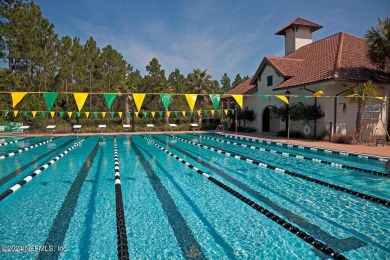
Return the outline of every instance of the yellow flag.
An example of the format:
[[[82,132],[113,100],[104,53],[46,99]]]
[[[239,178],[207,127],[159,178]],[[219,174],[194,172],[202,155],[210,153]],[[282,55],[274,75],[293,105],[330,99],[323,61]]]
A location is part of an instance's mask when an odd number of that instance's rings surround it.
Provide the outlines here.
[[[215,110],[209,110],[211,111],[211,115],[214,116]]]
[[[13,108],[20,102],[27,93],[28,92],[11,92],[11,96],[13,105]]]
[[[20,111],[13,111],[14,115],[14,117],[18,117],[17,116],[19,112]]]
[[[32,111],[33,118],[35,118],[35,117],[37,113],[37,111]]]
[[[74,112],[68,112],[68,117],[71,118],[73,113]]]
[[[197,94],[185,94],[185,96],[189,106],[190,106],[191,111],[193,111],[197,97]]]
[[[199,116],[201,115],[201,110],[197,110],[198,117]]]
[[[152,110],[151,114],[154,119],[155,116],[155,112],[153,111]]]
[[[379,97],[375,97],[375,98],[380,100],[385,101],[384,97],[377,96]]]
[[[350,94],[352,95],[348,95],[345,97],[350,98],[357,97],[360,95],[356,94]]]
[[[141,107],[144,100],[146,94],[132,94],[138,111],[138,113],[141,109]],[[137,116],[138,118],[138,115]]]
[[[286,96],[282,95],[274,95],[277,97],[281,100],[288,104],[289,104],[289,102]]]
[[[224,109],[225,116],[226,115],[228,114],[228,109]]]
[[[88,96],[88,93],[74,93],[73,92],[74,96],[78,109],[78,111],[81,111]]]
[[[102,114],[102,118],[105,118],[106,116],[106,112],[101,112]]]
[[[167,116],[170,117],[171,112],[169,111],[165,111],[167,112]]]
[[[319,97],[323,95],[324,94],[322,90],[316,92],[311,96],[315,97]]]
[[[185,116],[186,115],[186,111],[182,111],[182,115]]]
[[[85,112],[86,118],[89,118],[90,112]]]
[[[240,107],[241,109],[243,106],[243,95],[233,95],[231,96],[235,99],[237,103]]]
[[[137,118],[139,114],[139,112],[134,112],[136,116]]]
[[[56,111],[51,111],[50,113],[52,118],[54,118],[55,112]]]
[[[118,112],[119,117],[122,118],[122,116],[123,112]]]

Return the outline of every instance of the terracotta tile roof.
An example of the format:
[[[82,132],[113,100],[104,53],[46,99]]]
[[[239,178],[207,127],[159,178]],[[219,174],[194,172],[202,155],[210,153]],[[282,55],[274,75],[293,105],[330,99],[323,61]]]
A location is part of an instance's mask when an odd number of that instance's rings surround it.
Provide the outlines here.
[[[274,90],[298,86],[331,79],[362,82],[372,80],[375,82],[390,82],[390,75],[379,70],[371,63],[367,57],[367,48],[365,40],[345,33],[339,33],[331,36],[308,45],[304,46],[282,58],[272,57],[266,57],[265,59],[269,60],[272,66],[284,76],[286,80],[275,88]]]
[[[230,97],[226,94],[251,94],[258,90],[257,89],[256,85],[252,85],[250,84],[252,79],[252,77],[251,77],[236,87],[232,89],[229,91],[224,95],[223,94],[222,98]]]
[[[313,32],[317,30],[322,28],[323,26],[298,17],[285,26],[277,32],[276,31],[276,35],[284,35],[286,30],[294,26],[302,26],[309,27],[313,28]]]

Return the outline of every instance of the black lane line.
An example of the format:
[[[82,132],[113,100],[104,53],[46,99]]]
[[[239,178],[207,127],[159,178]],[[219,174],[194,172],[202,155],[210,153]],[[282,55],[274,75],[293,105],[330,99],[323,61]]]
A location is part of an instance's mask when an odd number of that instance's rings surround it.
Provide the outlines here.
[[[271,212],[238,192],[199,169],[184,160],[176,155],[172,153],[168,150],[162,147],[153,141],[143,136],[143,138],[170,156],[179,161],[205,178],[231,194],[268,218],[281,226],[296,236],[308,243],[312,245],[323,253],[332,257],[336,259],[346,259],[343,255],[335,251],[331,248],[320,241],[316,239],[312,236],[300,230],[300,229]]]
[[[223,135],[226,137],[237,139],[245,140],[253,142],[263,143],[270,144],[280,144],[284,146],[298,148],[302,147],[303,149],[310,150],[313,148],[321,152],[325,152],[333,153],[341,155],[346,154],[349,156],[357,157],[362,156],[367,157],[367,159],[376,160],[382,160],[386,158],[387,159],[386,157],[374,156],[366,154],[360,154],[352,152],[344,151],[339,151],[317,147],[303,146],[304,145],[287,144],[282,142],[278,142],[272,141],[265,139],[259,139],[243,137],[238,137],[231,135]]]
[[[117,251],[118,259],[123,260],[128,260],[129,258],[128,246],[127,235],[126,227],[122,193],[121,184],[120,178],[119,163],[117,148],[116,136],[114,136],[114,158],[115,186],[116,208],[116,214],[117,236]]]
[[[183,254],[186,259],[207,259],[204,255],[200,246],[196,240],[191,230],[188,226],[180,212],[176,206],[174,201],[165,187],[162,183],[160,178],[154,171],[148,161],[137,146],[131,141],[131,146],[134,150],[147,175],[148,178],[161,204],[163,210],[173,231],[176,238],[178,244]]]
[[[279,205],[252,188],[246,184],[238,180],[204,160],[200,159],[203,157],[207,160],[203,155],[196,156],[193,154],[189,153],[183,149],[176,146],[171,146],[172,148],[177,150],[186,156],[192,159],[202,165],[206,167],[218,175],[222,177],[232,184],[238,187],[265,204],[285,217],[290,221],[298,225],[303,228],[307,231],[312,234],[318,239],[323,241],[335,250],[342,252],[348,251],[362,247],[368,244],[360,240],[354,237],[350,237],[342,239],[336,237],[323,230],[318,226],[312,223],[300,216]],[[164,141],[154,136],[154,138],[164,143]],[[261,188],[269,190],[266,186]],[[281,196],[273,191],[270,191],[275,194]]]
[[[97,142],[81,168],[74,181],[66,196],[64,201],[54,220],[44,245],[46,247],[55,246],[53,247],[62,246],[72,218],[74,214],[75,209],[83,184],[92,165],[98,151],[100,147],[99,142]],[[61,252],[58,249],[53,251],[41,251],[36,259],[58,259]]]
[[[280,173],[287,174],[296,177],[327,187],[364,199],[368,201],[372,201],[384,206],[390,208],[390,201],[385,199],[363,193],[348,189],[344,187],[333,184],[313,178],[307,176],[302,174],[297,173],[287,170],[278,168],[278,167],[250,158],[239,155],[229,151],[214,147],[200,144],[189,140],[177,137],[173,137],[179,140],[189,143],[202,148],[210,150],[241,160],[246,161],[250,163],[274,170]]]
[[[76,139],[74,139],[69,140],[69,141],[54,149],[52,149],[31,161],[25,165],[24,165],[21,167],[20,167],[6,176],[0,179],[0,186],[4,184],[21,173],[23,171],[29,167],[30,166],[36,163],[47,156],[48,156],[53,153],[64,147],[68,145]]]
[[[173,186],[177,189],[180,194],[198,217],[203,223],[207,231],[213,238],[216,243],[219,244],[222,249],[225,253],[226,257],[230,259],[236,259],[234,255],[233,256],[234,249],[226,242],[224,238],[220,236],[213,226],[202,213],[200,209],[196,206],[192,199],[191,199],[174,179],[165,169],[163,165],[156,161],[156,165],[160,168],[161,171],[166,173],[166,177],[172,182]],[[145,149],[140,148],[151,157],[153,157],[153,156],[150,152]]]
[[[285,156],[302,159],[307,160],[314,162],[319,163],[330,165],[332,165],[335,163],[327,161],[319,159],[309,157],[288,152],[284,152],[276,150],[274,150],[262,147],[253,146],[237,142],[233,142],[217,138],[210,137],[204,136],[200,136],[200,138],[202,138],[215,141],[229,144],[253,149],[258,150],[269,152],[271,152]],[[368,173],[384,177],[390,177],[390,174],[385,173],[376,171],[374,170],[370,170],[342,164],[336,164],[340,166],[339,167],[351,170],[353,170],[361,172]]]

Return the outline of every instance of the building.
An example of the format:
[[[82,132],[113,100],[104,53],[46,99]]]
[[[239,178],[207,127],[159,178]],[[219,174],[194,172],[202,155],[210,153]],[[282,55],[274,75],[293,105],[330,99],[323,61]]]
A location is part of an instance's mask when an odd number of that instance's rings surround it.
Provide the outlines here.
[[[325,116],[315,122],[309,122],[310,128],[304,130],[313,133],[319,136],[325,133],[345,134],[354,132],[357,106],[350,103],[348,98],[342,97],[347,91],[370,80],[380,88],[380,96],[385,97],[385,101],[373,98],[372,103],[378,111],[370,113],[370,119],[366,125],[370,131],[375,131],[376,135],[384,135],[389,129],[389,121],[390,75],[378,70],[375,65],[370,62],[366,55],[367,51],[365,40],[343,32],[335,34],[312,43],[312,34],[323,27],[322,26],[301,18],[297,18],[275,33],[285,37],[285,57],[265,56],[252,77],[232,90],[227,94],[244,94],[244,106],[255,111],[256,120],[250,124],[259,132],[277,132],[286,128],[286,122],[275,118],[271,110],[272,106],[282,107],[285,103],[274,95],[286,95],[289,99],[289,104],[301,102],[305,104],[315,104],[319,105]],[[290,122],[290,129],[303,132],[306,123],[300,122]],[[311,97],[316,91],[323,91],[324,97]]]

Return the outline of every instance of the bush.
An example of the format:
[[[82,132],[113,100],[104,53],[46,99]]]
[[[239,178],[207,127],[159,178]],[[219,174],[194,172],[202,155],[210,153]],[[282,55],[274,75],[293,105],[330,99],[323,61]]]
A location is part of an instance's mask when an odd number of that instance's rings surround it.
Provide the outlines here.
[[[344,135],[340,136],[335,136],[332,138],[334,143],[347,144],[353,144],[354,142],[354,138],[352,136],[348,135]]]
[[[289,137],[292,138],[303,138],[305,137],[303,133],[299,131],[293,130],[291,131],[290,132]],[[278,132],[277,136],[283,137],[287,137],[287,132],[283,130]]]

